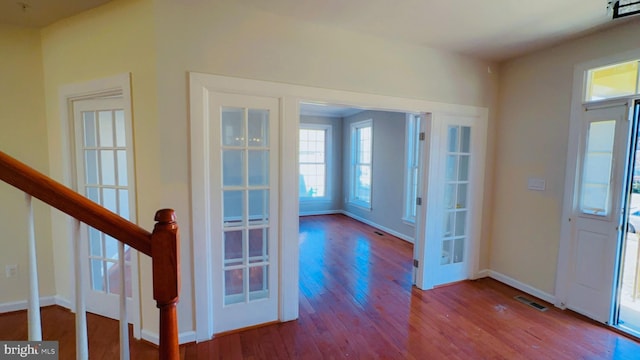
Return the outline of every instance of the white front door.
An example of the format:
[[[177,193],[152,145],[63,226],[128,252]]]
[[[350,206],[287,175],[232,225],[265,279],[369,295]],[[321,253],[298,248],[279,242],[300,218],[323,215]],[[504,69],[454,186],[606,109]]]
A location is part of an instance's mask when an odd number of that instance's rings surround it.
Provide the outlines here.
[[[100,99],[73,101],[74,123],[73,121],[77,191],[95,202],[129,220],[135,222],[135,207],[131,121],[128,117],[121,97]],[[119,293],[124,290],[127,296],[128,320],[136,324],[139,317],[138,306],[133,305],[138,303],[137,260],[137,251],[125,245],[119,252],[119,241],[82,223],[80,244],[81,264],[87,283],[84,287],[87,310],[97,314],[119,320]],[[125,283],[121,284],[120,271],[124,271]]]
[[[628,106],[627,102],[605,102],[595,105],[591,105],[583,108],[581,137],[576,175],[577,178],[571,220],[571,244],[569,278],[566,306],[571,309],[603,323],[608,322],[610,318],[617,251],[621,232],[622,187],[626,166],[629,135]]]
[[[278,148],[279,99],[274,98],[216,93],[209,93],[209,148],[210,210],[211,241],[212,317],[214,334],[278,320],[278,197]]]
[[[480,235],[481,214],[484,185],[484,160],[486,137],[484,124],[480,123],[478,118],[444,114],[434,114],[429,124],[430,130],[427,182],[425,185],[427,190],[425,228],[424,266],[419,274],[417,284],[420,288],[427,289],[442,284],[469,279],[477,269],[477,254]]]

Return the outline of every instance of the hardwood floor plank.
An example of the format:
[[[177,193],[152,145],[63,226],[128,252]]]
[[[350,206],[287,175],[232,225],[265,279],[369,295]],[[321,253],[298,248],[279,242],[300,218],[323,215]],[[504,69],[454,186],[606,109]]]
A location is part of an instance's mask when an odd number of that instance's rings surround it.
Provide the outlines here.
[[[489,278],[462,282],[425,291],[411,287],[412,245],[388,234],[378,235],[373,228],[341,215],[303,217],[300,221],[300,318],[294,321],[255,328],[218,337],[210,341],[182,345],[179,350],[183,359],[471,359],[639,359],[640,344],[605,327],[570,311],[563,311],[532,297],[527,297],[550,308],[543,313],[512,298],[523,293]],[[60,359],[75,359],[75,335],[72,313],[57,307],[47,307],[42,310],[44,338],[60,340]],[[88,320],[91,359],[111,359],[117,357],[118,345],[117,322],[90,314]],[[24,340],[27,335],[25,311],[0,315],[0,340]],[[157,359],[155,346],[130,338],[132,359]]]

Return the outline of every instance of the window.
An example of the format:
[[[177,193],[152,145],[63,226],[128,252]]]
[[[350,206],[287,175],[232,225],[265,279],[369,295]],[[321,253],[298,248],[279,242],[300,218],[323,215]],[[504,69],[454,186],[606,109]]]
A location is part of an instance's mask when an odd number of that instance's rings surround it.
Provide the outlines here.
[[[317,124],[300,124],[299,165],[299,195],[301,200],[310,200],[327,199],[330,195],[330,190],[328,185],[331,142],[331,125]]]
[[[634,61],[628,62],[592,69],[587,72],[587,78],[586,101],[594,101],[612,98],[632,95],[640,93],[639,68],[639,61]]]
[[[351,124],[351,152],[350,203],[370,209],[371,205],[372,160],[372,119]]]
[[[417,209],[416,200],[418,196],[419,165],[420,159],[419,135],[420,127],[420,115],[414,114],[407,114],[406,127],[406,138],[405,142],[406,146],[405,155],[405,170],[404,209],[403,220],[410,223],[415,223]]]

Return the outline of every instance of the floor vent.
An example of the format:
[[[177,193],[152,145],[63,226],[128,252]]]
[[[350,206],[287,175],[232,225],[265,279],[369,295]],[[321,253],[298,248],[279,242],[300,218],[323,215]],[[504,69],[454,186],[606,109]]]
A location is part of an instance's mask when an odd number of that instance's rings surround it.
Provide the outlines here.
[[[523,296],[518,295],[513,298],[520,302],[530,306],[538,310],[543,312],[548,310],[548,308],[542,305],[530,300]]]
[[[374,233],[380,236],[384,236],[384,234],[378,231],[374,231]]]

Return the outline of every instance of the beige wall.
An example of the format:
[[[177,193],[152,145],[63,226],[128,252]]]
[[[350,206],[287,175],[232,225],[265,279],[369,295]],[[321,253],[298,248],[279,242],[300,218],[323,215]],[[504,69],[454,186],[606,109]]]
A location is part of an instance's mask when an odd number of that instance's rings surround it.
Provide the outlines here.
[[[637,35],[640,31],[640,21],[636,20],[621,26],[509,61],[501,65],[499,91],[499,115],[496,134],[495,189],[492,230],[491,269],[546,292],[550,294],[554,293],[556,266],[560,235],[562,204],[564,193],[564,183],[574,66],[587,61],[608,56],[638,48]],[[546,179],[546,192],[527,191],[527,177],[537,177]]]
[[[212,1],[196,0],[186,2],[156,0],[158,63],[158,109],[161,141],[166,144],[162,155],[176,167],[164,167],[161,176],[171,190],[164,195],[181,214],[189,214],[189,171],[187,161],[189,148],[188,135],[188,109],[187,73],[191,71],[325,88],[420,99],[493,108],[496,98],[497,77],[487,71],[489,63],[429,48],[399,43],[316,24],[301,22],[294,18],[280,16],[230,1]],[[489,225],[483,228],[481,269],[489,266]],[[487,195],[484,213],[486,224],[490,219],[491,196]],[[488,147],[488,169],[492,169],[493,147]],[[491,174],[487,172],[486,193],[491,194]],[[493,114],[490,110],[490,134],[493,127]]]
[[[58,22],[42,30],[42,48],[43,58],[51,176],[62,181],[69,180],[64,171],[63,159],[67,150],[67,145],[63,140],[59,103],[60,86],[103,78],[124,73],[131,73],[132,82],[133,122],[137,192],[138,224],[147,229],[153,229],[153,218],[155,210],[172,205],[157,195],[163,190],[161,183],[161,147],[157,117],[154,24],[152,0],[117,0],[97,8]],[[70,276],[68,266],[70,259],[66,217],[55,213],[53,231],[54,254],[56,258],[57,292],[68,300],[71,292]],[[141,268],[140,277],[143,305],[143,328],[154,331],[158,328],[155,304],[152,300],[151,273],[150,262],[146,256],[141,256]]]
[[[0,150],[44,173],[48,173],[47,137],[44,105],[42,59],[39,30],[0,25],[0,123]],[[2,232],[0,238],[0,303],[26,300],[28,295],[27,226],[23,193],[0,181],[0,228]],[[53,258],[51,254],[50,227],[50,212],[48,207],[34,200],[39,275],[41,296],[55,296],[55,286],[53,274]],[[4,272],[7,264],[18,264],[19,276],[12,278],[6,278]]]
[[[182,292],[179,307],[180,331],[194,330],[193,289],[190,205],[189,148],[187,73],[193,71],[311,86],[493,108],[497,97],[497,76],[486,71],[489,63],[433,49],[394,42],[279,16],[228,1],[117,0],[100,7],[50,25],[41,31],[42,54],[37,54],[45,73],[35,83],[44,84],[45,105],[40,106],[40,116],[46,114],[46,132],[42,123],[40,164],[57,180],[68,181],[63,162],[66,146],[60,120],[59,90],[62,85],[83,82],[128,72],[132,74],[133,119],[136,167],[138,218],[140,225],[150,230],[155,209],[172,206],[177,212],[182,238]],[[69,299],[72,286],[67,265],[70,259],[65,217],[54,211],[52,218],[53,254],[56,259],[55,276],[57,293]],[[143,256],[141,276],[143,299],[143,327],[153,332],[157,330],[157,313],[151,298],[150,263]],[[489,226],[484,226],[482,268],[489,265]],[[485,204],[485,222],[489,219],[491,198],[488,194]],[[487,194],[491,191],[491,174],[487,174]],[[492,150],[490,146],[488,156],[491,169]]]

